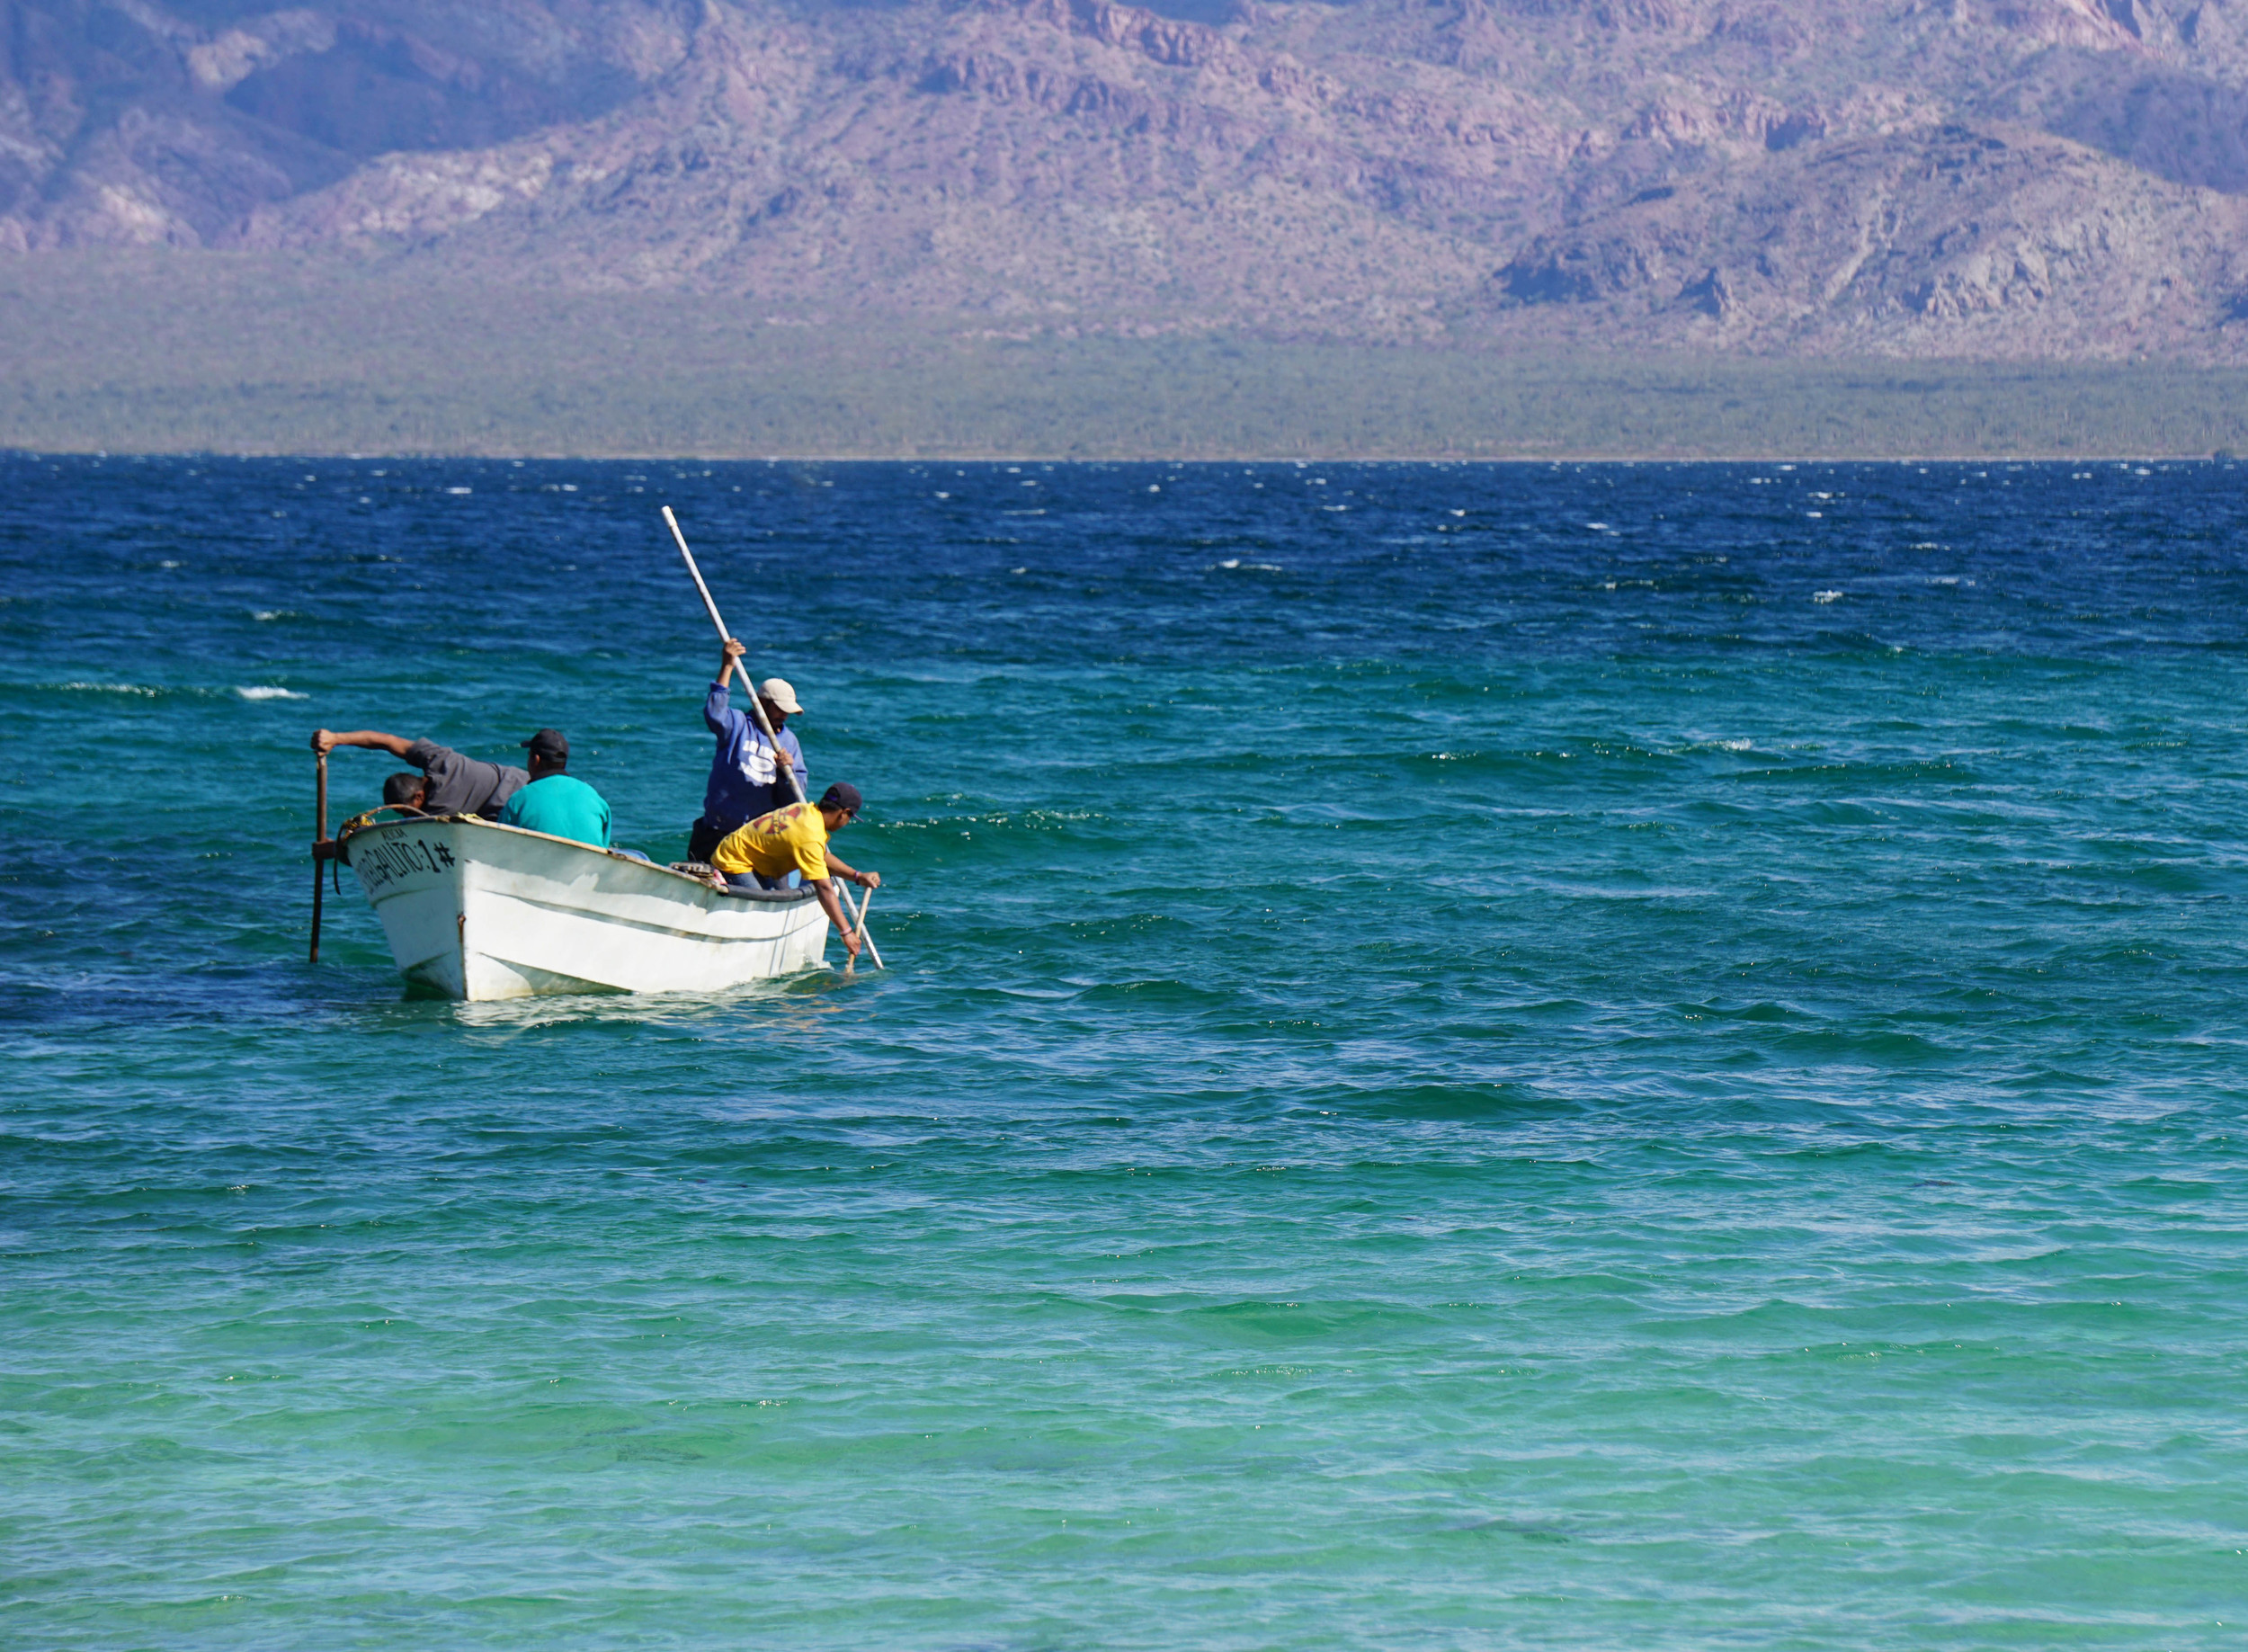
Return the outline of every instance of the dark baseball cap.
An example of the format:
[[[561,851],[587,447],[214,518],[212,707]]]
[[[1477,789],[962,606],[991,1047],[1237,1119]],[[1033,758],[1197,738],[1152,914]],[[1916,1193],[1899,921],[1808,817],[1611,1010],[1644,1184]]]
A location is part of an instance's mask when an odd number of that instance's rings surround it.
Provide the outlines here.
[[[533,755],[550,761],[567,761],[569,750],[568,743],[565,736],[553,728],[542,728],[531,737],[520,743]]]
[[[821,798],[817,806],[824,809],[834,808],[855,815],[862,807],[862,798],[858,789],[847,782],[839,781],[830,785]]]

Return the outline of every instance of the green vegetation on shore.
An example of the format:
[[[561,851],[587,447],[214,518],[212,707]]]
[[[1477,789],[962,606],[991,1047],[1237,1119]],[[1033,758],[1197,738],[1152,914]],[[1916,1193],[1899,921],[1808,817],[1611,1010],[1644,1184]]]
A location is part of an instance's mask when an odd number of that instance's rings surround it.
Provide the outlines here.
[[[2141,363],[2050,364],[1502,354],[1465,344],[1360,345],[1229,337],[1059,337],[989,317],[940,325],[884,317],[769,318],[754,299],[670,293],[575,293],[421,286],[403,276],[210,254],[18,256],[0,265],[0,446],[43,451],[888,457],[1576,457],[2181,455],[2248,448],[2248,371]]]

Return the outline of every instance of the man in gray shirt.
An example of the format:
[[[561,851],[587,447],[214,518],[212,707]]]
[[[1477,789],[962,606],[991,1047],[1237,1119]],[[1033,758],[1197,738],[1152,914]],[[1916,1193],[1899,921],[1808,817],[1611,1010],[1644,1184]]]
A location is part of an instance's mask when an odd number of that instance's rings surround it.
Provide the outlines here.
[[[505,801],[530,781],[527,770],[472,759],[425,738],[410,739],[374,730],[335,732],[321,728],[312,736],[311,749],[324,756],[336,746],[381,750],[424,772],[426,783],[421,807],[430,815],[477,814],[495,820]]]

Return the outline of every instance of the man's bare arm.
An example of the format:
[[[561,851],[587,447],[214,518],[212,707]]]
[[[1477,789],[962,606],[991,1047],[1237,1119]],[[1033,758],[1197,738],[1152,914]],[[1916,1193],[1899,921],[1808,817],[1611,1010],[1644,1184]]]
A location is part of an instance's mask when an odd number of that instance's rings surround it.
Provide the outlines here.
[[[370,730],[337,732],[323,728],[316,730],[311,740],[311,749],[323,755],[337,746],[384,751],[403,761],[413,740],[383,732]]]
[[[843,914],[832,879],[820,879],[813,881],[811,885],[823,909],[840,933],[850,955],[854,960],[861,949],[861,942]]]
[[[841,861],[834,853],[831,847],[826,853],[825,859],[830,872],[852,882],[861,884],[871,889],[880,887],[881,880],[879,873],[858,871]]]

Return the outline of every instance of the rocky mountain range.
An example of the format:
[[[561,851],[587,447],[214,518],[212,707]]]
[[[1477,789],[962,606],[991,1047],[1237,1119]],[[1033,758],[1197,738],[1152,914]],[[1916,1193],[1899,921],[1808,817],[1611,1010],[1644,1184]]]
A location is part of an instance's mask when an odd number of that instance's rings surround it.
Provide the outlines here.
[[[1227,330],[1298,339],[1431,339],[1786,354],[2169,359],[2227,363],[2248,358],[2248,0],[349,0],[269,10],[251,0],[0,0],[0,256],[145,246],[336,261],[500,286],[690,291],[781,322],[912,313],[1002,333],[1128,335]]]

